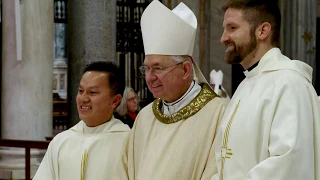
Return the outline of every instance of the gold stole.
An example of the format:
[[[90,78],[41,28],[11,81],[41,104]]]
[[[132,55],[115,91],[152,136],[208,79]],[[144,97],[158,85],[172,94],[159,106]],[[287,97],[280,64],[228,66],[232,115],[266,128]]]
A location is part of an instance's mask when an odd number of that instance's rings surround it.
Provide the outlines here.
[[[170,115],[164,115],[162,111],[161,112],[161,108],[162,102],[161,104],[161,99],[157,99],[153,102],[152,107],[153,112],[156,118],[163,123],[168,124],[174,123],[179,121],[184,120],[192,116],[198,112],[201,109],[210,101],[216,97],[220,97],[206,84],[199,84],[203,87],[202,88],[199,94],[186,106],[177,112]]]
[[[228,158],[229,158],[229,160],[232,155],[232,149],[228,148],[228,141],[230,129],[234,118],[240,104],[240,100],[239,100],[229,120],[224,133],[223,144],[221,148],[221,163],[220,176],[220,180],[223,180],[223,175],[225,159]]]

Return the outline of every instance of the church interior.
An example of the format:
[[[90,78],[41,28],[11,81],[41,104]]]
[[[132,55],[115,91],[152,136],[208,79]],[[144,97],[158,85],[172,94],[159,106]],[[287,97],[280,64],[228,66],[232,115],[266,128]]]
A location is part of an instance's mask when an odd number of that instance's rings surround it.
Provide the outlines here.
[[[0,155],[0,179],[27,179],[33,176],[50,141],[55,135],[75,125],[79,120],[76,104],[76,97],[83,68],[89,63],[95,61],[113,61],[118,65],[125,76],[126,85],[132,87],[137,93],[141,108],[152,102],[154,98],[148,89],[143,75],[139,72],[139,68],[144,62],[144,51],[140,26],[140,19],[143,11],[152,0],[46,0],[0,0],[0,58],[1,78]],[[244,78],[242,66],[236,65],[230,65],[224,62],[225,47],[219,42],[223,31],[222,24],[224,13],[221,7],[225,0],[164,0],[160,1],[170,9],[182,2],[191,8],[198,20],[198,25],[193,58],[200,68],[205,77],[209,81],[211,72],[222,72],[224,92],[231,97],[240,83]],[[313,86],[320,95],[320,66],[316,59],[320,59],[320,0],[278,0],[282,16],[280,48],[284,54],[290,58],[302,61],[310,65],[313,69]]]

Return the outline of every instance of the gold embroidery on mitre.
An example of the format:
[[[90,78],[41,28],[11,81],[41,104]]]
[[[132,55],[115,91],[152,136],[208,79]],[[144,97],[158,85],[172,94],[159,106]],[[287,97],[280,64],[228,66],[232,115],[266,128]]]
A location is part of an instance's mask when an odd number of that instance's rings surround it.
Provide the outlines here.
[[[232,149],[228,147],[228,141],[230,129],[234,118],[240,104],[240,100],[239,100],[229,120],[224,133],[223,144],[221,148],[221,165],[220,176],[220,180],[223,180],[223,173],[224,169],[225,159],[228,158],[230,159],[233,154],[232,151]]]
[[[199,94],[186,106],[177,112],[170,115],[164,115],[162,111],[161,112],[161,108],[162,102],[161,104],[161,99],[157,99],[153,102],[152,106],[153,112],[155,116],[159,121],[163,123],[168,124],[174,123],[188,118],[195,114],[201,109],[210,101],[214,98],[219,96],[206,84],[201,84],[202,88]]]

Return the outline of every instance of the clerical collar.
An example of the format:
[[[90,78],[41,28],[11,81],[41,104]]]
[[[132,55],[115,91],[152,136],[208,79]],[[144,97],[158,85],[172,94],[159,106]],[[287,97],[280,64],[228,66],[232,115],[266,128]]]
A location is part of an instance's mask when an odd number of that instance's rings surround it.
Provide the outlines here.
[[[257,62],[247,69],[248,73],[249,72],[255,68],[259,63],[261,61],[259,61]]]
[[[92,127],[87,126],[85,122],[83,122],[83,134],[97,134],[101,132],[105,129],[106,126],[109,121],[106,122],[98,126]]]
[[[170,124],[178,122],[182,120],[185,120],[192,116],[198,112],[209,102],[214,98],[219,96],[210,88],[208,84],[204,83],[199,85],[202,87],[199,93],[193,93],[195,87],[196,89],[197,85],[194,86],[192,91],[190,92],[188,96],[195,94],[197,94],[195,98],[189,103],[181,109],[176,112],[169,115],[165,115],[163,112],[163,105],[162,100],[158,98],[154,101],[152,105],[152,109],[153,113],[156,118],[156,119],[165,124]],[[185,97],[188,98],[190,97]]]
[[[162,110],[164,114],[165,115],[169,115],[178,111],[187,105],[198,95],[201,90],[201,86],[194,81],[193,81],[190,86],[189,88],[183,96],[177,100],[171,103],[167,103],[163,101],[161,102],[163,103]]]

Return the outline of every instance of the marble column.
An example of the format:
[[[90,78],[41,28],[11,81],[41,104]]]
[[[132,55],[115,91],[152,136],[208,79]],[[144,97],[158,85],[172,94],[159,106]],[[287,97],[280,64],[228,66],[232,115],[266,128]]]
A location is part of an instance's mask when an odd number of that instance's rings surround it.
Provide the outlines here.
[[[3,14],[2,35],[3,39],[2,46],[2,70],[1,68],[2,77],[1,81],[2,85],[1,112],[2,116],[1,123],[1,138],[9,139],[32,140],[45,140],[45,136],[52,136],[52,85],[53,63],[53,1],[33,0],[24,0],[20,1],[21,32],[21,44],[22,48],[20,62],[17,57],[15,5],[15,1],[11,0],[3,0]],[[24,179],[24,149],[16,149],[0,148],[0,154],[1,158],[0,163],[0,170],[4,169],[13,171],[14,179]],[[33,174],[37,166],[35,158],[42,153],[34,149],[31,153],[32,173]]]
[[[79,118],[76,106],[76,97],[80,80],[82,76],[82,71],[85,65],[93,61],[111,61],[116,62],[116,0],[88,0],[84,1],[68,1],[68,67],[69,71],[68,84],[68,91],[69,111],[71,122],[71,126],[79,122]]]

